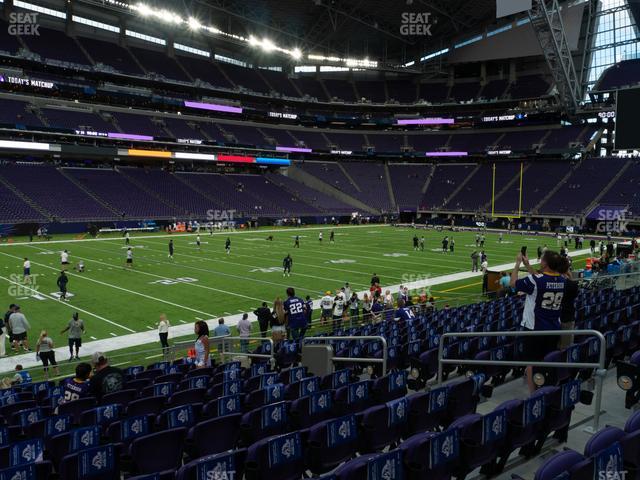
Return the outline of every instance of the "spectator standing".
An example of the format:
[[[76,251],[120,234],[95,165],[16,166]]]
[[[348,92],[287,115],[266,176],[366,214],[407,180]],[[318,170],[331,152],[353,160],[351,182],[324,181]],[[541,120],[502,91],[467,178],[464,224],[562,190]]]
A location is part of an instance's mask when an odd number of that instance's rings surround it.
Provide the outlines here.
[[[352,323],[354,321],[359,322],[359,306],[360,301],[356,292],[352,292],[349,302],[349,315]]]
[[[309,295],[308,294],[305,298],[305,309],[307,328],[311,327],[313,312],[313,301]]]
[[[477,272],[479,269],[479,256],[478,252],[474,250],[471,255],[472,265],[472,272]]]
[[[48,381],[49,375],[48,376],[49,364],[53,366],[55,375],[59,375],[59,371],[55,357],[54,344],[52,339],[48,335],[47,331],[43,330],[41,333],[36,345],[36,354],[43,364],[44,379]]]
[[[372,307],[372,301],[368,294],[366,293],[365,292],[362,301],[363,322],[367,323],[370,320]]]
[[[231,333],[229,327],[225,323],[224,318],[218,318],[218,324],[214,330],[214,337],[221,337],[230,336]],[[223,352],[223,343],[227,342],[218,342],[218,352],[221,353]]]
[[[195,355],[196,353],[195,362],[196,368],[211,367],[209,340],[209,329],[207,324],[204,320],[195,321],[194,332],[197,336],[195,344]]]
[[[84,322],[79,317],[78,313],[74,312],[70,321],[66,328],[59,333],[63,334],[68,331],[68,343],[70,355],[69,361],[72,361],[74,357],[74,346],[75,348],[75,358],[79,360],[79,352],[82,341],[82,336],[85,331]]]
[[[281,298],[277,297],[274,301],[272,315],[272,338],[275,343],[278,343],[284,340],[285,336],[286,329],[285,325],[286,321],[286,315],[283,302]]]
[[[482,261],[481,265],[481,269],[483,277],[482,282],[482,295],[486,295],[488,291],[488,262],[486,259]]]
[[[26,317],[22,314],[18,305],[14,305],[14,311],[9,317],[9,327],[12,333],[12,347],[16,352],[19,344],[22,346],[23,350],[27,351],[31,351],[28,343],[27,334],[31,327]]]
[[[121,370],[115,367],[109,365],[109,361],[105,353],[101,352],[95,352],[92,356],[92,364],[95,372],[90,381],[90,389],[91,395],[95,397],[100,401],[103,395],[115,392],[122,390],[124,383],[124,376]]]
[[[248,314],[244,313],[240,321],[238,322],[237,327],[238,333],[241,338],[240,342],[241,348],[241,352],[245,353],[249,352],[248,351],[249,340],[247,340],[251,333],[251,322],[248,318]]]
[[[373,286],[380,283],[380,279],[378,275],[374,272],[371,278],[371,286]]]
[[[167,354],[168,356],[169,348],[168,338],[170,323],[165,314],[161,314],[159,319],[158,326],[158,332],[163,354],[166,358]]]
[[[290,287],[287,290],[287,299],[284,303],[284,307],[287,323],[291,332],[292,338],[294,340],[298,340],[303,337],[307,327],[304,301],[296,296],[294,288]]]
[[[321,315],[321,325],[325,325],[328,321],[332,319],[333,302],[333,298],[330,291],[326,291],[324,296],[320,299]]]
[[[527,257],[519,253],[517,257],[511,276],[511,285],[516,291],[526,293],[526,297],[521,324],[524,331],[541,331],[560,330],[560,314],[565,285],[565,278],[558,273],[560,266],[561,258],[556,252],[546,251],[540,260],[541,273],[536,272],[530,265]],[[540,361],[549,353],[557,349],[559,336],[524,336],[524,354],[526,359],[532,361]],[[532,367],[530,366],[525,369],[530,392],[535,390],[532,377]],[[530,274],[526,277],[519,280],[519,271],[522,263]]]
[[[266,302],[263,302],[261,307],[260,307],[253,312],[256,316],[258,321],[260,332],[262,338],[266,338],[266,334],[270,324],[272,317],[271,312],[268,307]]]

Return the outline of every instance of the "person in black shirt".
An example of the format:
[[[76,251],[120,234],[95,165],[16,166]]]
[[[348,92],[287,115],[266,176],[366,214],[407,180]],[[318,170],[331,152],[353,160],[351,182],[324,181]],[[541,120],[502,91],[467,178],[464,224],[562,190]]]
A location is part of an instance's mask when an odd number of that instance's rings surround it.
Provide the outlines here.
[[[374,272],[371,278],[371,284],[372,286],[380,283],[380,279],[378,275]]]
[[[291,257],[288,253],[287,255],[283,260],[283,277],[285,276],[289,276],[291,275],[292,259]]]
[[[169,242],[168,247],[169,252],[168,257],[172,260],[173,260],[174,250],[174,246],[172,238]]]
[[[68,278],[65,273],[65,271],[61,271],[60,275],[57,280],[57,285],[59,289],[60,293],[60,300],[66,300],[67,290]]]
[[[564,291],[561,303],[560,314],[561,330],[570,330],[575,328],[575,301],[579,292],[578,282],[572,279],[570,267],[570,262],[567,257],[563,257],[559,263],[558,273],[565,277],[565,282]],[[559,348],[564,349],[573,343],[574,335],[561,335],[559,343]]]
[[[269,324],[273,318],[270,310],[268,307],[266,302],[263,302],[261,307],[260,307],[253,312],[257,317],[262,338],[266,338],[266,333],[269,327]]]
[[[90,381],[90,394],[100,400],[104,394],[112,393],[123,389],[124,381],[124,375],[120,369],[110,366],[105,353],[99,352],[95,352],[92,357],[92,362],[95,372]]]

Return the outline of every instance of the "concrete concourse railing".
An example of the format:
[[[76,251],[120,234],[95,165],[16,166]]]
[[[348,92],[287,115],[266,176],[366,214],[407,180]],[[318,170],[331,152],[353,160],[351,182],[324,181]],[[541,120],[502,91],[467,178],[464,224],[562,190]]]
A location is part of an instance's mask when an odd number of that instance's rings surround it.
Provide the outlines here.
[[[441,334],[438,353],[438,385],[442,385],[443,366],[447,364],[461,365],[492,366],[538,367],[553,368],[595,369],[595,376],[596,386],[593,425],[584,430],[589,433],[595,433],[598,429],[601,409],[603,382],[606,372],[605,364],[606,352],[606,340],[602,333],[596,330],[577,330],[530,331],[484,332],[471,332],[447,333]],[[475,337],[485,336],[490,337],[498,337],[503,336],[514,337],[537,336],[560,336],[563,335],[585,335],[597,337],[600,341],[599,363],[588,363],[516,361],[453,359],[447,359],[443,358],[444,341],[446,338]]]
[[[331,336],[329,337],[307,337],[302,339],[303,344],[309,342],[345,341],[358,340],[376,340],[381,342],[382,346],[382,358],[354,357],[333,357],[332,362],[353,363],[382,363],[382,376],[386,375],[387,371],[388,351],[388,347],[386,339],[381,336]]]

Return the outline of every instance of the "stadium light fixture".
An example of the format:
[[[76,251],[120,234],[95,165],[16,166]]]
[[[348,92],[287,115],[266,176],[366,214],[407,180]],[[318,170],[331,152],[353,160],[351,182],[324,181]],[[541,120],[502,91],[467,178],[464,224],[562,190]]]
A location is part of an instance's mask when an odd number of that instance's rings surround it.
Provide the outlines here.
[[[194,31],[203,30],[215,35],[219,35],[236,40],[241,42],[245,42],[254,47],[260,48],[267,53],[278,52],[285,54],[296,60],[302,59],[302,52],[299,48],[289,49],[278,46],[272,40],[265,38],[259,39],[252,35],[247,38],[246,37],[225,32],[212,25],[204,25],[197,19],[193,17],[185,18],[174,12],[164,9],[156,9],[144,3],[138,3],[127,7],[132,11],[136,12],[143,17],[154,18],[166,23],[178,25],[186,25],[189,29]],[[111,4],[114,0],[109,0]]]
[[[201,29],[202,25],[199,21],[199,20],[194,17],[190,17],[188,20],[188,25],[190,29],[196,31]]]

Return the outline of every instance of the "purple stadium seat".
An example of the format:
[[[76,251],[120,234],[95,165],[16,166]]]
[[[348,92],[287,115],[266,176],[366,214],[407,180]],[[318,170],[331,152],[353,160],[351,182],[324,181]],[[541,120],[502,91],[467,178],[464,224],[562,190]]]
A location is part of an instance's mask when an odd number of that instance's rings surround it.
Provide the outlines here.
[[[447,410],[449,389],[445,387],[434,388],[426,392],[422,392],[411,395],[407,397],[408,403],[408,423],[409,433],[412,434],[429,430],[438,430],[441,425],[443,425]]]
[[[180,468],[176,474],[176,480],[200,480],[210,478],[243,478],[244,470],[244,461],[246,457],[246,449],[237,449],[236,451],[207,456],[191,461]]]
[[[240,437],[240,425],[242,414],[232,414],[202,421],[196,424],[191,428],[187,436],[190,447],[188,449],[192,458],[196,458],[208,455],[216,454],[235,449]]]
[[[373,403],[372,389],[373,381],[369,380],[365,380],[347,385],[337,389],[334,398],[336,413],[340,413],[344,415],[354,412],[362,411],[370,407]]]
[[[132,389],[126,389],[104,395],[101,400],[101,405],[116,404],[120,404],[126,407],[128,403],[136,399],[138,394],[138,390],[130,388]]]
[[[137,437],[149,434],[155,419],[153,415],[149,414],[150,415],[143,415],[129,416],[119,421],[114,422],[108,426],[106,436],[114,443],[122,443],[127,449],[132,440]]]
[[[283,480],[299,480],[305,471],[305,461],[302,438],[299,432],[266,438],[259,441],[249,447],[245,464],[245,476],[247,480],[264,480],[276,478]]]
[[[534,480],[553,480],[565,472],[570,472],[573,467],[586,460],[584,456],[572,450],[565,450],[554,455],[545,461],[543,465],[537,470],[535,475]]]
[[[406,470],[407,480],[418,480],[426,478],[437,480],[450,480],[455,469],[460,450],[458,429],[450,429],[443,432],[428,432],[417,434],[405,440],[399,447],[403,454]]]
[[[176,406],[188,404],[204,403],[205,398],[207,390],[204,388],[193,388],[191,389],[183,390],[174,392],[168,400],[167,406]]]
[[[333,390],[325,390],[323,391],[317,391],[292,401],[289,414],[293,426],[298,429],[309,428],[310,426],[327,419],[333,417]]]
[[[408,412],[408,403],[405,397],[389,401],[382,405],[378,405],[365,410],[362,414],[361,424],[362,430],[362,443],[361,452],[372,452],[379,451],[388,446],[397,444],[403,436],[407,430]]]
[[[168,470],[176,470],[181,467],[186,429],[183,427],[165,430],[157,433],[153,433],[135,438],[132,442],[130,448],[130,454],[132,459],[135,472],[142,474],[167,471]]]
[[[288,402],[281,402],[272,404],[250,411],[243,415],[240,427],[244,444],[248,445],[268,436],[281,434],[285,432],[288,426],[288,412],[289,406]]]
[[[310,429],[307,443],[308,449],[308,468],[315,474],[328,472],[349,459],[355,457],[359,444],[359,434],[356,417],[352,414],[342,417],[329,419],[313,425]]]
[[[70,414],[74,416],[75,423],[79,423],[81,415],[86,411],[97,406],[97,402],[96,398],[92,397],[88,397],[63,403],[58,407],[58,414],[62,415],[65,414]]]
[[[149,397],[143,398],[130,402],[127,407],[127,416],[134,416],[150,414],[159,414],[165,405],[166,398],[162,396],[151,396]]]
[[[221,396],[210,401],[203,406],[203,411],[202,416],[205,418],[214,418],[242,412],[242,399],[241,395],[231,395],[229,396]]]
[[[404,472],[402,453],[400,450],[393,450],[386,453],[370,454],[365,454],[338,467],[334,473],[337,480],[368,480],[374,478],[382,478],[386,475],[395,480],[406,480]]]
[[[60,480],[67,480],[92,479],[99,480],[117,480],[120,478],[119,457],[119,450],[113,445],[105,445],[83,450],[66,456],[62,460],[60,466]]]

